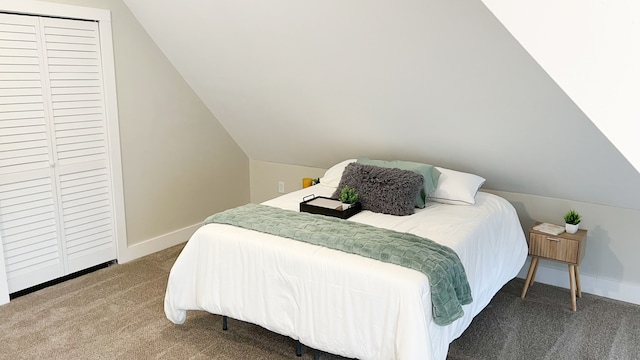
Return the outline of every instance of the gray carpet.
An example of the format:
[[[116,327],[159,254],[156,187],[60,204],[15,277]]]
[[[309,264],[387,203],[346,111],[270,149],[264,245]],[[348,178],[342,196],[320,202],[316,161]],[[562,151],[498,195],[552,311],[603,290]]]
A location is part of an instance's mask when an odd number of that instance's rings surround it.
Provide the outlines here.
[[[599,359],[624,359],[635,360],[640,359],[640,306],[583,293],[583,297],[577,299],[577,312],[572,312],[569,290],[538,283],[534,284],[528,291],[525,300],[519,298],[524,283],[523,279],[514,279],[503,287],[494,297],[490,303],[475,319],[462,336],[451,344],[448,359]]]
[[[18,298],[0,308],[0,359],[297,359],[293,340],[270,332],[254,325],[229,319],[229,331],[221,331],[221,316],[191,310],[184,325],[174,325],[164,318],[163,299],[168,273],[182,246],[177,246],[126,264],[112,266]],[[571,312],[568,290],[539,284],[533,285],[524,301],[518,298],[523,280],[515,279],[505,286],[462,336],[451,345],[448,359],[640,359],[640,306],[610,300],[586,294],[578,302],[578,312]],[[312,359],[315,351],[304,347],[302,359]],[[341,359],[335,355],[323,354],[322,360]]]

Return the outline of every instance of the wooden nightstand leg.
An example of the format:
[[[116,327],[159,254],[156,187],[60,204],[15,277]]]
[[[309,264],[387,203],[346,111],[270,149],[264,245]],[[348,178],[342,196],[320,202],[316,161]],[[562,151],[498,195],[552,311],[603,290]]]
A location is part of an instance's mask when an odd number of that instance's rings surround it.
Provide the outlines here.
[[[576,283],[577,297],[580,298],[582,297],[581,290],[580,280],[579,273],[579,267],[578,265],[574,265],[575,275]]]
[[[533,273],[531,277],[531,280],[529,284],[529,287],[533,285],[536,276],[539,263],[539,258],[536,257],[535,260],[534,268]],[[533,260],[532,261],[533,263]]]
[[[526,295],[528,289],[534,272],[537,266],[538,258],[536,257],[532,257],[532,258],[525,283],[521,294],[521,298],[524,299]]]
[[[576,311],[577,306],[576,305],[576,299],[575,286],[576,282],[574,265],[570,264],[568,266],[569,271],[570,285],[571,300],[572,306],[572,311]]]

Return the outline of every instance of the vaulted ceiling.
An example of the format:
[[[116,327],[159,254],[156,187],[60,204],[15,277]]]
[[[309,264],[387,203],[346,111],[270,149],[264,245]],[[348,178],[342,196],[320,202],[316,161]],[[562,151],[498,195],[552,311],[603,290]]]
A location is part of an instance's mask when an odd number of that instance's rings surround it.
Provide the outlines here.
[[[488,188],[640,209],[640,174],[624,157],[479,0],[372,0],[274,1],[164,0],[123,0],[172,63],[250,159],[325,168],[343,159],[362,156],[416,160],[479,174],[487,179]]]
[[[640,79],[640,21],[640,2],[632,0],[614,1],[588,0],[564,0],[560,2],[553,0],[482,0],[487,6],[551,77],[614,144],[636,169],[640,170],[640,148],[637,144],[637,135],[640,131]]]

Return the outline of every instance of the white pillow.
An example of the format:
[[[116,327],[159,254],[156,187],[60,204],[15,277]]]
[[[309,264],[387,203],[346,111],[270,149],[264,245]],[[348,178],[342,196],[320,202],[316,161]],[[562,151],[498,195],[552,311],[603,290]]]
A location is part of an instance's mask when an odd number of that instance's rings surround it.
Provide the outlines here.
[[[357,161],[357,159],[350,159],[339,163],[333,166],[327,170],[322,178],[320,178],[320,184],[327,186],[333,187],[337,188],[338,187],[344,171],[347,165]]]
[[[435,167],[441,172],[436,190],[426,200],[442,203],[457,205],[471,205],[475,204],[475,196],[480,187],[485,183],[486,179],[476,175],[457,171],[439,167]]]

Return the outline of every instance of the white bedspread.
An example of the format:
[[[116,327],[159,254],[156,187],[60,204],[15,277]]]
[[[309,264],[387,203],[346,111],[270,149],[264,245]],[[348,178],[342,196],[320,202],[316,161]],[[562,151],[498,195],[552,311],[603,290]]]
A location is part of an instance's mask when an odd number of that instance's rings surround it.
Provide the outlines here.
[[[526,241],[515,210],[506,200],[492,194],[479,192],[474,206],[466,206],[431,203],[411,216],[399,217],[364,211],[354,216],[350,220],[422,236],[450,247],[458,254],[466,270],[474,301],[463,307],[466,316],[447,326],[439,326],[434,323],[431,314],[430,288],[426,276],[417,271],[322,247],[221,224],[204,225],[195,232],[174,264],[169,277],[164,305],[167,318],[178,325],[186,321],[186,310],[203,310],[256,324],[280,334],[292,337],[313,348],[348,357],[362,359],[445,359],[449,343],[459,336],[502,286],[519,272],[527,256]],[[317,185],[268,201],[264,204],[297,211],[305,195],[329,196],[336,188]]]

